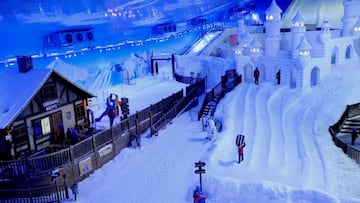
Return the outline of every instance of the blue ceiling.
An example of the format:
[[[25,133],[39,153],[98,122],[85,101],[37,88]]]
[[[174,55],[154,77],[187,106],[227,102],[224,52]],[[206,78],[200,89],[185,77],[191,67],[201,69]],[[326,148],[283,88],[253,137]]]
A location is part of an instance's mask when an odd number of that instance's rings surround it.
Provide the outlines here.
[[[44,36],[64,30],[75,29],[92,28],[97,43],[109,43],[109,40],[126,40],[145,39],[154,34],[150,31],[156,26],[165,23],[191,25],[192,19],[202,18],[207,19],[207,23],[218,21],[226,21],[243,11],[251,11],[256,12],[263,18],[263,12],[270,4],[272,0],[130,0],[17,0],[1,0],[0,3],[0,60],[18,55],[27,55],[40,53],[44,50],[43,40]],[[292,0],[278,0],[278,4],[284,11]]]

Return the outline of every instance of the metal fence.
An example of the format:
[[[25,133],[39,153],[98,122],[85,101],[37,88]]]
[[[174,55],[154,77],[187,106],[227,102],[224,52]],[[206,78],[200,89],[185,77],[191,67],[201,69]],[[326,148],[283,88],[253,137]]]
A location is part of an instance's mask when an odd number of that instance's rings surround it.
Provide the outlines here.
[[[334,124],[329,127],[329,132],[335,145],[343,150],[343,152],[347,154],[350,158],[354,159],[359,165],[360,163],[360,152],[359,150],[344,142],[336,136],[341,130],[342,127],[347,119],[350,118],[355,117],[360,115],[360,103],[359,103],[351,105],[347,105],[346,108],[338,121]]]
[[[230,80],[226,77],[227,73],[223,76],[220,78],[222,78],[221,82],[220,82],[208,92],[206,94],[199,112],[198,113],[198,120],[200,120],[205,109],[207,104],[211,101],[212,101],[216,98],[219,100],[223,98],[226,93],[227,92],[232,89],[236,87],[237,85],[241,83],[242,79],[241,75],[237,75],[235,70],[229,70],[226,72],[233,72],[234,79]]]

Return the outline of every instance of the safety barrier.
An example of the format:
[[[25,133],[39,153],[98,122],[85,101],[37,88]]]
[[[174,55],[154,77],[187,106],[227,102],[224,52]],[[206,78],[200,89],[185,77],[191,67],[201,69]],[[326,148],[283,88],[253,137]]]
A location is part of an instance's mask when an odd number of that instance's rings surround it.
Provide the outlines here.
[[[343,150],[343,152],[347,154],[350,158],[354,159],[359,165],[360,163],[360,150],[359,150],[345,142],[340,139],[337,135],[337,134],[341,132],[341,130],[345,124],[345,122],[348,118],[352,118],[360,115],[360,103],[359,103],[351,105],[347,105],[346,108],[338,121],[334,124],[329,127],[329,132],[335,145]]]
[[[223,98],[226,93],[230,91],[242,82],[242,77],[236,73],[236,72],[235,68],[234,70],[228,70],[225,75],[221,77],[221,82],[220,82],[213,88],[208,92],[206,94],[199,112],[198,113],[198,120],[200,120],[202,116],[207,104],[211,101],[214,101],[216,97],[218,101]],[[230,80],[228,76],[230,74],[232,75]]]
[[[158,134],[158,131],[162,129],[186,108],[198,97],[199,89],[204,89],[203,85],[205,84],[204,79],[186,88],[186,97],[182,90],[130,116],[119,123],[108,129],[95,133],[91,136],[77,143],[59,151],[48,154],[28,158],[21,160],[0,162],[0,202],[50,202],[59,201],[69,197],[68,190],[69,186],[75,185],[80,181],[86,178],[93,172],[112,159],[124,149],[129,146],[132,136],[140,139],[142,134],[151,128],[151,135]]]

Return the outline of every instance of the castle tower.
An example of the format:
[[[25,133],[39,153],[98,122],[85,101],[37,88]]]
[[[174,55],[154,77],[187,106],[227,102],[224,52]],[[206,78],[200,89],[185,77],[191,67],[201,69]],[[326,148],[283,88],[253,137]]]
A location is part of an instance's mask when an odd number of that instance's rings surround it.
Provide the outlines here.
[[[353,30],[353,35],[357,37],[359,37],[360,35],[360,18],[355,24]]]
[[[249,47],[249,54],[252,58],[256,59],[257,57],[261,55],[262,51],[261,48],[262,50],[262,44],[256,39],[258,38],[254,38],[250,44]]]
[[[330,30],[331,26],[329,22],[325,20],[321,26],[321,32],[319,36],[321,42],[324,44],[330,40],[331,38],[331,34]]]
[[[324,11],[323,7],[323,4],[321,3],[318,9],[316,21],[316,28],[317,28],[321,27],[323,22],[324,22],[323,19],[323,9]]]
[[[281,15],[282,11],[278,5],[276,4],[275,0],[273,0],[271,4],[265,12],[266,16],[265,27],[265,33],[266,31],[265,38],[265,55],[267,56],[271,56],[276,57],[277,53],[280,48],[280,41],[281,37],[280,35],[281,19]]]
[[[297,48],[298,52],[298,56],[302,58],[309,58],[311,57],[311,53],[312,47],[306,39],[306,37],[302,37],[301,41]]]
[[[345,0],[343,1],[344,9],[344,14],[342,19],[343,23],[343,36],[351,36],[353,32],[353,29],[355,24],[358,20],[359,19],[358,12],[360,9],[360,0]]]
[[[239,39],[242,35],[244,35],[246,31],[246,27],[245,22],[243,19],[239,19],[241,20],[238,20],[238,35]]]
[[[298,54],[298,52],[297,48],[301,42],[301,41],[303,38],[306,31],[306,28],[304,22],[304,17],[300,11],[298,10],[296,14],[293,18],[292,21],[293,25],[291,29],[292,35],[292,47],[291,45],[292,51],[292,56],[293,58],[297,58]]]

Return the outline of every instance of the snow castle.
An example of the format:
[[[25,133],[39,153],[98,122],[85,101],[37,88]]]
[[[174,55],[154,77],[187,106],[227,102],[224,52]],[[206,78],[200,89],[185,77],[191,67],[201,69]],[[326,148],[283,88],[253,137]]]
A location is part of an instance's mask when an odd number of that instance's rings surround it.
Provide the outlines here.
[[[237,71],[243,75],[244,82],[253,82],[253,72],[257,66],[260,71],[260,81],[276,82],[276,73],[281,72],[280,83],[283,85],[288,85],[292,88],[307,88],[317,86],[323,77],[329,73],[337,65],[346,65],[347,61],[360,61],[360,16],[357,11],[360,10],[360,0],[343,0],[344,12],[341,29],[331,29],[331,23],[325,20],[318,26],[314,25],[310,26],[305,24],[305,19],[300,10],[293,16],[291,28],[282,28],[282,11],[275,1],[273,0],[265,12],[266,18],[263,28],[260,32],[250,33],[250,27],[245,25],[243,20],[238,20],[237,36],[238,34],[238,45],[235,49],[235,58],[237,66]],[[318,12],[318,19],[321,19],[322,13]]]

